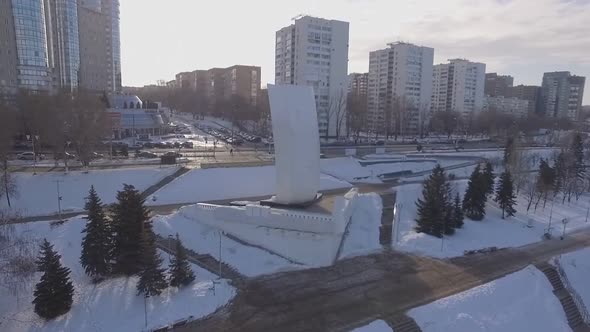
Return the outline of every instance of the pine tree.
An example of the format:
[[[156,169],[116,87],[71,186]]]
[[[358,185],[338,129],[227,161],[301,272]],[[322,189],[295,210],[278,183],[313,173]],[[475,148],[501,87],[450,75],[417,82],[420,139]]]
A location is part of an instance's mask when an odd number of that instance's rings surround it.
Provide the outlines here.
[[[578,132],[574,136],[570,150],[572,157],[571,164],[572,181],[575,183],[572,183],[573,188],[572,188],[576,195],[577,200],[581,194],[583,190],[583,185],[585,177],[584,152],[583,141],[581,136]]]
[[[117,193],[117,202],[113,206],[113,215],[112,219],[114,236],[113,244],[114,242],[113,255],[114,259],[113,272],[123,274],[129,276],[137,274],[142,270],[142,239],[144,231],[151,231],[151,225],[148,221],[149,217],[149,213],[144,204],[145,202],[140,193],[131,185],[124,184],[124,190]]]
[[[82,231],[85,235],[82,241],[82,250],[80,260],[81,264],[84,268],[86,273],[95,280],[99,280],[110,274],[111,270],[111,263],[113,250],[112,233],[104,212],[104,208],[93,186],[91,186],[86,202],[85,209],[89,212],[86,218],[88,221],[85,227]]]
[[[40,280],[35,287],[33,304],[35,313],[46,319],[51,319],[67,313],[71,308],[73,301],[74,287],[69,277],[70,271],[68,268],[62,266],[60,262],[61,256],[54,250],[52,245],[45,239],[41,245],[40,255],[37,261],[38,271],[43,272]]]
[[[155,236],[150,228],[146,228],[143,234],[141,243],[143,254],[141,261],[141,269],[139,273],[139,279],[137,286],[138,295],[143,294],[148,297],[159,295],[168,285],[164,274],[165,269],[161,268],[162,260],[157,251],[155,240]]]
[[[449,191],[449,188],[444,171],[438,164],[433,170],[431,175],[423,182],[422,198],[417,200],[416,204],[417,208],[417,224],[416,231],[426,233],[437,237],[441,237],[445,231],[445,225],[447,221],[447,207],[446,205],[448,201],[446,197]]]
[[[455,228],[462,228],[462,227],[464,223],[464,215],[463,210],[461,205],[461,201],[459,193],[456,193],[453,206],[453,212],[452,216],[453,224]]]
[[[477,165],[471,175],[468,184],[463,200],[462,207],[465,214],[470,219],[479,221],[483,219],[485,215],[485,206],[487,201],[486,190],[486,184],[480,170],[480,166]]]
[[[512,163],[516,146],[515,145],[515,141],[513,137],[508,137],[505,147],[504,152],[503,163],[506,168]]]
[[[486,195],[490,195],[494,193],[495,176],[493,172],[493,167],[492,165],[489,161],[485,163],[485,168],[482,175],[482,180],[485,184],[485,187]]]
[[[195,276],[187,260],[187,256],[184,247],[183,247],[178,234],[176,234],[176,251],[174,256],[170,262],[169,269],[171,277],[170,278],[170,285],[174,287],[185,286],[189,284],[195,280]]]
[[[511,177],[510,172],[506,171],[501,174],[497,188],[495,201],[497,202],[502,210],[502,220],[507,216],[509,217],[514,215],[516,211],[514,207],[516,204],[516,196],[514,193],[513,182]]]

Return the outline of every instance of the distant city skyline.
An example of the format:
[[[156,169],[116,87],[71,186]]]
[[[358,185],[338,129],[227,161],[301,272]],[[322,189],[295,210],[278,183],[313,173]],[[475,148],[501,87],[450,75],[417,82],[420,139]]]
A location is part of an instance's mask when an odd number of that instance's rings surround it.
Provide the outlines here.
[[[236,64],[262,66],[262,86],[274,82],[275,32],[300,13],[350,22],[350,44],[348,72],[368,72],[369,52],[389,42],[400,40],[434,48],[434,64],[445,63],[449,59],[458,57],[485,63],[487,71],[514,76],[514,85],[522,84],[541,85],[544,71],[569,71],[573,74],[590,77],[590,26],[586,23],[590,10],[590,0],[427,0],[393,3],[386,0],[328,0],[320,1],[304,0],[296,2],[260,0],[255,4],[232,0],[219,0],[205,4],[189,0],[170,0],[165,3],[136,0],[121,1],[121,42],[123,86],[141,86],[155,83],[159,79],[172,80],[177,72],[214,67],[226,67]],[[584,105],[590,104],[590,92],[584,98]]]

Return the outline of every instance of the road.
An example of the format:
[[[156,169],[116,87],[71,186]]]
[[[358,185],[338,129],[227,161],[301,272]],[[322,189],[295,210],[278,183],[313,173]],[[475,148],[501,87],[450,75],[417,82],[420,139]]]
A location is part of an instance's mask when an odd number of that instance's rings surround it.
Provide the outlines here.
[[[590,245],[590,230],[570,234],[565,240],[556,239],[537,243],[518,248],[500,250],[494,253],[460,257],[446,260],[439,260],[391,251],[343,260],[329,267],[279,273],[249,280],[230,304],[205,318],[176,329],[178,331],[286,331],[348,331],[371,320],[399,315],[409,309],[477,286],[521,269],[536,262],[545,261],[554,256]]]

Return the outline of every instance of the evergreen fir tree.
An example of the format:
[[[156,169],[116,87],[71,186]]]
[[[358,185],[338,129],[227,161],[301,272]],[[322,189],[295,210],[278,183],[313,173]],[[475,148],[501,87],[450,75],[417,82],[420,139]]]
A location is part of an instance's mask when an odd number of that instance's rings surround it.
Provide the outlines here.
[[[438,164],[433,170],[431,175],[423,182],[422,198],[417,200],[416,204],[417,208],[417,224],[416,231],[426,233],[437,237],[441,237],[444,231],[445,225],[447,219],[446,208],[447,199],[446,198],[449,188],[444,171]]]
[[[497,202],[502,210],[502,218],[513,216],[516,211],[514,207],[516,204],[516,196],[514,193],[513,182],[511,177],[510,172],[506,171],[501,174],[497,188],[495,201]]]
[[[459,193],[456,193],[455,199],[454,200],[452,218],[454,227],[457,228],[462,228],[462,227],[464,223],[464,215],[463,210],[461,205],[461,201]]]
[[[508,137],[505,147],[504,152],[503,162],[505,167],[508,167],[512,162],[516,146],[515,145],[515,141],[513,137]]]
[[[485,168],[482,175],[482,180],[485,184],[485,187],[486,195],[490,195],[494,193],[495,176],[493,172],[493,167],[492,165],[489,161],[485,163]]]
[[[113,249],[112,246],[112,235],[109,224],[105,215],[102,203],[92,185],[86,200],[85,209],[89,212],[86,218],[88,221],[81,233],[85,233],[82,243],[82,250],[80,260],[81,264],[84,268],[86,273],[95,280],[99,280],[109,274],[111,270],[111,262]]]
[[[114,263],[113,268],[113,272],[123,274],[128,276],[138,274],[142,269],[142,249],[143,234],[146,230],[151,232],[151,225],[148,221],[149,213],[144,204],[145,202],[140,193],[131,185],[124,184],[124,190],[117,193],[117,202],[113,206],[113,215],[112,219],[114,236],[113,242],[114,246],[113,251]]]
[[[581,136],[578,132],[574,136],[570,150],[572,156],[571,165],[572,180],[574,181],[573,185],[573,189],[578,199],[583,190],[583,185],[585,177],[584,152],[583,141]]]
[[[486,184],[480,172],[480,167],[478,164],[472,173],[468,182],[468,186],[464,195],[462,207],[465,214],[470,219],[479,221],[483,219],[485,215],[485,206],[487,201],[486,190]]]
[[[186,286],[195,280],[195,276],[187,260],[187,256],[184,247],[183,247],[178,234],[176,234],[176,251],[170,262],[169,268],[170,276],[170,285],[174,287]]]
[[[141,261],[141,269],[139,273],[139,279],[137,286],[138,295],[143,294],[148,297],[158,295],[168,286],[164,273],[165,269],[161,268],[162,260],[157,251],[155,240],[155,236],[151,228],[146,228],[143,234],[141,243],[143,254]]]
[[[70,271],[68,268],[62,266],[60,260],[61,256],[54,250],[52,245],[45,239],[41,245],[40,255],[37,261],[38,271],[43,272],[40,281],[35,285],[33,305],[35,313],[46,319],[51,319],[67,313],[71,308],[73,301],[74,287],[69,277]]]

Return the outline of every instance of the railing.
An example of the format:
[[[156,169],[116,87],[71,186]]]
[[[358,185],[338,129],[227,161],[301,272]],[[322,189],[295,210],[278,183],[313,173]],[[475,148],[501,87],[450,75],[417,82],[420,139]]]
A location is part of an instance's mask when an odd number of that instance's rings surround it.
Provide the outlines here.
[[[586,324],[590,324],[590,316],[586,307],[581,297],[577,292],[571,285],[564,270],[563,269],[560,260],[556,257],[555,262],[559,276],[566,289],[571,295],[573,299],[575,304],[579,311],[583,319]]]

